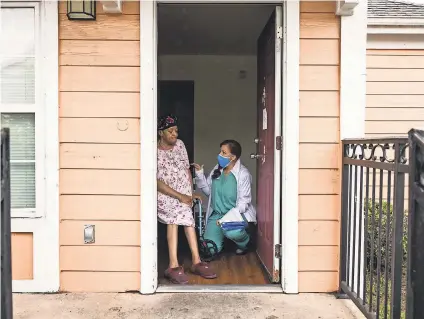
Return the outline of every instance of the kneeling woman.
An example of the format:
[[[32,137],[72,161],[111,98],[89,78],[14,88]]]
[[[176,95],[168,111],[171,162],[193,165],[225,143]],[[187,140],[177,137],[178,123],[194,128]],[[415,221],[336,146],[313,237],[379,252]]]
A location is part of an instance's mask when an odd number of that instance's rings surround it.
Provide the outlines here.
[[[222,251],[225,237],[233,241],[237,246],[236,254],[244,254],[247,250],[247,246],[250,240],[250,236],[247,230],[249,222],[256,222],[256,212],[251,202],[251,188],[252,178],[250,173],[246,167],[240,163],[240,158],[242,149],[239,143],[234,140],[225,140],[220,144],[221,150],[218,156],[218,164],[206,179],[203,169],[200,165],[194,164],[196,171],[196,180],[197,186],[205,195],[209,196],[209,201],[206,216],[206,227],[204,239],[213,241],[217,246],[218,252]]]

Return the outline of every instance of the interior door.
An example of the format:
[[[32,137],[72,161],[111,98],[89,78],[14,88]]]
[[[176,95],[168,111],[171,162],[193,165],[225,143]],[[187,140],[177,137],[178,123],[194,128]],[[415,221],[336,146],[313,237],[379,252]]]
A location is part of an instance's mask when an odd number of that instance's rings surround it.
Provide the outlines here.
[[[159,117],[170,113],[178,117],[178,123],[179,137],[184,143],[186,147],[190,163],[194,162],[194,81],[169,81],[160,80],[158,83],[158,115]]]
[[[278,282],[280,278],[280,225],[281,204],[280,206],[281,172],[281,80],[282,16],[282,8],[278,5],[270,18],[257,41],[258,51],[257,63],[258,87],[258,96],[257,107],[258,115],[257,140],[257,153],[250,156],[257,161],[257,216],[258,222],[257,253],[269,275],[272,282]]]

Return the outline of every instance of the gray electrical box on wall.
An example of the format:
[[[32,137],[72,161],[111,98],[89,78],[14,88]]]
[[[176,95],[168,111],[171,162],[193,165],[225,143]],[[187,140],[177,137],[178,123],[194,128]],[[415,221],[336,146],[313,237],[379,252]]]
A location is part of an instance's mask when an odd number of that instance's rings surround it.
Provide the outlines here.
[[[84,243],[86,244],[90,244],[95,243],[95,226],[93,225],[84,225]]]

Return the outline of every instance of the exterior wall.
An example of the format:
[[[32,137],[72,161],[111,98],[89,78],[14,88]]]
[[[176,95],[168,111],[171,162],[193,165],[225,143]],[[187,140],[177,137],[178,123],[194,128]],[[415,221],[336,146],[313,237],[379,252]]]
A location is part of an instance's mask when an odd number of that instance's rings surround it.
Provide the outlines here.
[[[383,49],[377,50],[369,49],[367,52],[367,96],[366,119],[366,135],[375,137],[399,135],[406,136],[407,132],[413,127],[423,127],[424,113],[424,96],[420,94],[424,93],[424,50],[390,49]],[[402,36],[407,39],[408,35]]]
[[[340,115],[339,108],[340,24],[340,18],[335,15],[335,2],[312,2],[301,1],[300,6],[301,11],[300,18],[300,121],[299,198],[299,292],[332,292],[338,288],[339,248],[340,176],[339,169],[339,150],[340,132],[339,127]]]
[[[122,15],[105,15],[102,11],[102,6],[97,4],[97,21],[69,21],[66,16],[66,2],[61,1],[59,17],[60,64],[60,249],[61,291],[121,291],[138,290],[140,286],[140,172],[140,153],[139,98],[140,86],[139,49],[140,23],[138,2],[124,2]],[[84,245],[83,232],[85,224],[95,224],[95,244]]]
[[[33,233],[12,233],[11,237],[12,263],[12,280],[31,280],[34,278],[33,275]]]

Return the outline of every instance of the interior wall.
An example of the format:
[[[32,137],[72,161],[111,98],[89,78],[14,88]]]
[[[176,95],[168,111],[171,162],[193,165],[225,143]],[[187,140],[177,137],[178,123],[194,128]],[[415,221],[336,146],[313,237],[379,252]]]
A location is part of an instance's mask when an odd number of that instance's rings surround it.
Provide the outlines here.
[[[256,136],[256,56],[193,55],[164,55],[159,57],[158,66],[158,74],[159,80],[193,80],[195,84],[195,103],[194,110],[195,116],[194,135],[195,161],[200,164],[204,164],[205,171],[209,172],[217,162],[216,158],[219,151],[219,143],[226,139],[235,139],[242,145],[242,162],[250,170],[253,179],[252,192],[254,204],[256,200],[256,161],[250,159],[250,154],[256,152],[256,146],[253,142]],[[245,71],[245,77],[240,76],[240,71]]]

